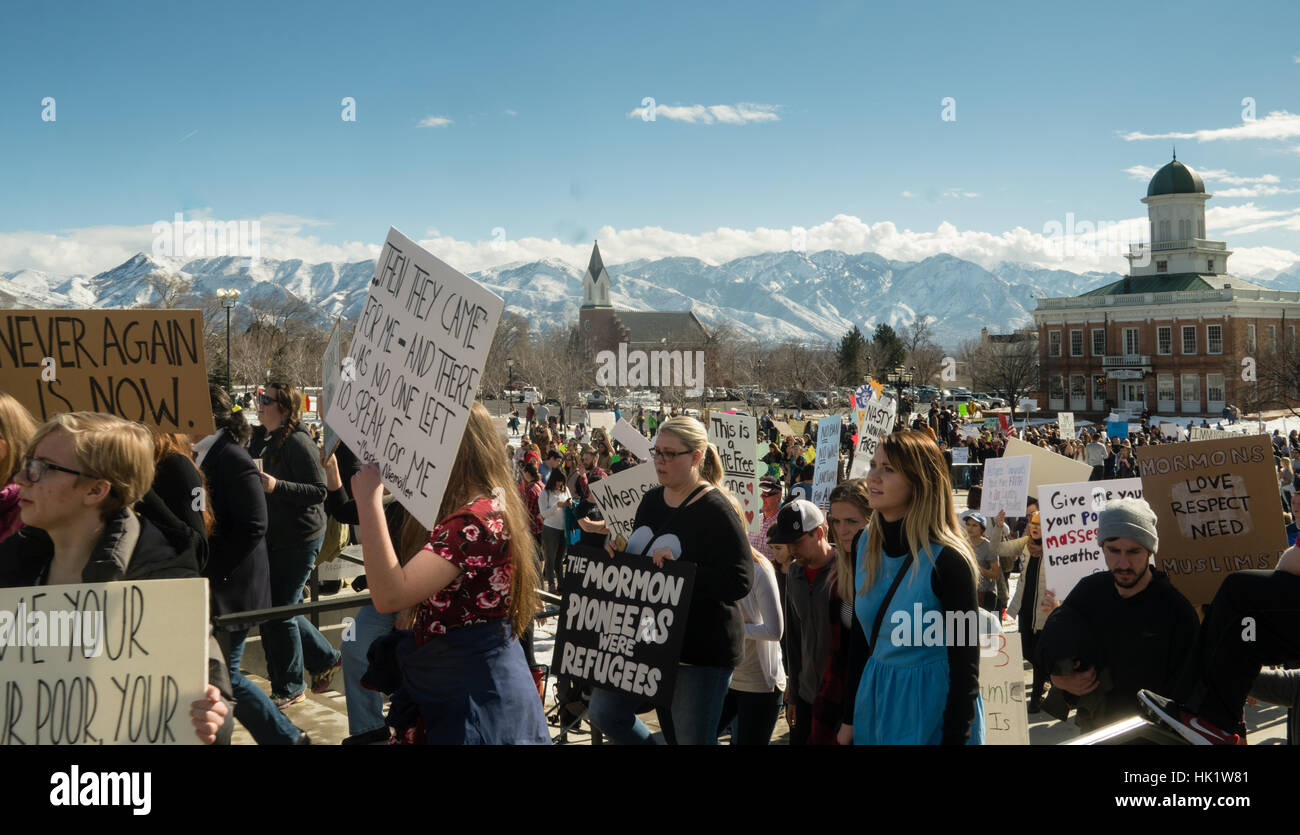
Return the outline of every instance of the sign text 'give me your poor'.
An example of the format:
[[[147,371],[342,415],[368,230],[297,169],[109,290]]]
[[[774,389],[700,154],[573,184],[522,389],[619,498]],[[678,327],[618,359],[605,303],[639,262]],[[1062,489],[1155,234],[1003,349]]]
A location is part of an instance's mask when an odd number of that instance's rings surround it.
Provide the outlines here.
[[[390,229],[343,367],[342,383],[325,419],[362,462],[379,464],[384,484],[421,523],[432,529],[476,394],[482,372],[504,304],[502,299],[418,246],[395,229]]]

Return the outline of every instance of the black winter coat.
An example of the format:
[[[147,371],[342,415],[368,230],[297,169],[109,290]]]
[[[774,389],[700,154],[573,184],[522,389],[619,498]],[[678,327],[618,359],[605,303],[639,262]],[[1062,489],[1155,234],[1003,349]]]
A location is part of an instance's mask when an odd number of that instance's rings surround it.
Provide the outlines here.
[[[208,483],[215,523],[209,542],[210,558],[202,574],[209,578],[213,615],[271,607],[269,565],[265,537],[268,524],[267,501],[257,469],[247,451],[223,430],[204,458],[201,468]],[[243,627],[231,625],[225,628],[232,630]]]
[[[320,461],[320,451],[305,429],[300,424],[286,439],[279,449],[274,448],[273,433],[269,433],[265,446],[259,451],[253,451],[253,457],[262,456],[263,471],[277,479],[276,488],[266,496],[268,527],[266,538],[268,551],[301,546],[324,536],[326,521],[323,503],[326,496],[325,476]],[[250,450],[257,449],[250,444]]]

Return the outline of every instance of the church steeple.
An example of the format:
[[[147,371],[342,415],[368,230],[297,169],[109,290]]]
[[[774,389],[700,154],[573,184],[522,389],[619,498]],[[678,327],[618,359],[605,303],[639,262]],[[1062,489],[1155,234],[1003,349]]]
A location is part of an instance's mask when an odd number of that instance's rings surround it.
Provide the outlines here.
[[[600,254],[597,242],[594,242],[589,265],[583,279],[583,286],[584,294],[582,308],[611,307],[609,295],[611,281]]]

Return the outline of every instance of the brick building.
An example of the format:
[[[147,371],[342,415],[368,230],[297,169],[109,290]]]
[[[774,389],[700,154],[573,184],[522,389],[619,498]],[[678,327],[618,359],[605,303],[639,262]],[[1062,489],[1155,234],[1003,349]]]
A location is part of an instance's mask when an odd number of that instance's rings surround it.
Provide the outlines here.
[[[1175,159],[1154,174],[1143,202],[1148,206],[1150,241],[1130,247],[1128,277],[1075,298],[1039,298],[1034,316],[1040,344],[1041,403],[1048,411],[1070,411],[1101,418],[1113,407],[1137,412],[1148,407],[1153,414],[1219,417],[1226,403],[1241,406],[1255,401],[1255,383],[1243,381],[1242,358],[1277,346],[1280,339],[1294,340],[1300,311],[1300,293],[1273,290],[1227,274],[1228,251],[1224,242],[1205,240],[1204,203],[1210,198],[1199,175]]]

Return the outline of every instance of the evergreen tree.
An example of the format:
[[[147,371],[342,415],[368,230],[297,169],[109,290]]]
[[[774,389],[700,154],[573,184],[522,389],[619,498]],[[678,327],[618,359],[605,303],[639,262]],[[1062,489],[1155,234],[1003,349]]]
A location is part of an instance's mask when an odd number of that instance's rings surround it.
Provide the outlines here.
[[[877,377],[882,377],[888,370],[904,364],[907,352],[904,344],[892,327],[882,322],[876,329],[873,338],[873,360]]]
[[[864,336],[856,325],[841,339],[837,353],[839,385],[855,387],[861,383],[866,372],[867,360],[867,344]]]

